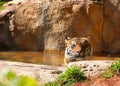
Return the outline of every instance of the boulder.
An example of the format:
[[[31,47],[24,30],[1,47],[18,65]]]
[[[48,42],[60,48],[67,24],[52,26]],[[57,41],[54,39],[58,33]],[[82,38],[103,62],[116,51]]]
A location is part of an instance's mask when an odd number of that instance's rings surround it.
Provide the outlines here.
[[[83,37],[87,35],[91,35],[93,36],[93,40],[91,42],[93,49],[94,53],[103,53],[113,55],[119,53],[120,53],[120,37],[119,32],[120,32],[119,28],[120,28],[119,22],[120,14],[120,1],[118,0],[100,0],[96,1],[86,0],[13,0],[5,5],[6,7],[4,11],[9,8],[14,8],[12,15],[9,21],[11,21],[9,25],[9,29],[12,35],[15,44],[18,50],[47,50],[63,50],[65,46],[64,42],[64,38],[69,35],[69,36],[74,37]]]
[[[120,42],[120,34],[119,36],[120,30],[120,23],[119,25],[120,21],[119,22],[120,18],[120,15],[119,17],[120,13],[120,3],[119,3],[120,1],[118,0],[108,0],[105,2],[104,11],[104,23],[102,37],[103,35],[103,53],[105,50],[105,52],[113,54],[118,52],[119,54],[120,50],[120,44],[119,46]]]
[[[19,62],[5,61],[0,61],[0,71],[6,70],[10,70],[9,69],[16,73],[18,75],[26,75],[32,77],[33,77],[38,80],[39,83],[41,84],[56,80],[56,79],[59,75],[59,74],[63,72],[68,68],[66,67],[55,66],[49,65],[43,65],[37,64],[23,63]],[[93,60],[95,61],[84,61],[72,62],[68,64],[68,67],[70,67],[74,65],[76,65],[81,68],[82,68],[82,69],[84,72],[86,76],[95,76],[103,71],[113,63],[115,61],[109,61],[111,60],[105,61],[96,60],[98,61]]]
[[[11,71],[15,72],[15,74],[19,76],[24,75],[28,75],[26,76],[32,77],[36,79],[37,79],[38,83],[39,81],[40,86],[41,86],[41,84],[47,83],[51,81],[54,81],[58,76],[58,75],[64,71],[65,71],[66,68],[64,67],[55,66],[45,65],[32,64],[28,63],[15,62],[9,61],[0,61],[0,73],[1,75],[3,71],[13,70]]]
[[[99,74],[105,70],[107,68],[111,66],[111,64],[115,62],[116,61],[106,60],[107,61],[103,60],[105,61],[99,60],[93,60],[89,61],[80,61],[72,62],[68,64],[68,67],[74,66],[78,66],[80,69],[81,67],[84,72],[86,76],[95,76]]]

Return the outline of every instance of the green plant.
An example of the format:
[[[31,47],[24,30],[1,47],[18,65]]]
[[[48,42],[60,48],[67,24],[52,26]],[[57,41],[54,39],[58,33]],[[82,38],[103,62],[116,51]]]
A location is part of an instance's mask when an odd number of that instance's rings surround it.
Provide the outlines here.
[[[6,3],[6,1],[0,1],[0,5],[2,5]]]
[[[33,78],[23,75],[19,76],[20,77],[16,76],[16,74],[10,70],[5,70],[1,72],[0,75],[0,86],[38,86],[38,82]]]
[[[118,70],[120,70],[120,60],[116,61],[115,63],[111,64],[111,66],[105,70],[102,74],[103,77],[105,78],[109,78],[113,76],[113,75],[117,73]]]
[[[5,7],[1,6],[9,1],[13,1],[11,0],[0,0],[0,10],[5,9],[3,8]]]
[[[102,71],[102,76],[105,78],[109,78],[113,76],[113,72],[108,69],[106,69],[103,73]]]
[[[58,77],[58,81],[62,83],[64,85],[69,86],[75,82],[78,82],[86,80],[86,76],[85,78],[84,73],[82,70],[82,69],[77,66],[73,66],[71,67],[66,69],[66,71],[59,75],[61,76]]]
[[[115,71],[116,72],[119,68],[120,70],[120,60],[117,61],[111,65],[110,69],[112,70],[110,71]]]
[[[56,81],[52,82],[49,82],[44,85],[45,86],[70,86],[74,83],[76,82],[80,82],[86,80],[87,79],[84,74],[84,73],[81,68],[80,68],[77,66],[73,66],[68,68],[67,68],[65,72],[61,73],[57,78]]]
[[[55,81],[53,82],[49,82],[44,85],[45,86],[61,86],[61,84]]]
[[[4,9],[4,7],[2,5],[6,3],[6,1],[0,1],[0,10]]]

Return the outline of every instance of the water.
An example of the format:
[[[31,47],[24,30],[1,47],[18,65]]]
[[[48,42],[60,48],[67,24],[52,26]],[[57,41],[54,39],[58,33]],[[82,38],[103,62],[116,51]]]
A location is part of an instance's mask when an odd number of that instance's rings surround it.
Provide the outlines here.
[[[13,61],[22,62],[31,63],[38,64],[53,65],[59,66],[63,64],[64,55],[63,51],[62,53],[60,52],[0,52],[0,60]],[[91,60],[116,60],[120,59],[119,57],[104,56],[93,56],[92,55]]]
[[[54,52],[55,53],[51,52],[53,53],[47,52],[0,52],[0,60],[13,61],[21,62],[32,63],[39,64],[54,65],[61,65],[63,62],[64,54],[62,54]]]

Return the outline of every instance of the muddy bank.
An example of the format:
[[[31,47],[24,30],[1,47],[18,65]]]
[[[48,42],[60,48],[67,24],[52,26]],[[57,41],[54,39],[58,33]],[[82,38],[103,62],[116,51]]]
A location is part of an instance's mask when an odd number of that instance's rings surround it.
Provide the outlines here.
[[[0,71],[2,71],[4,69],[10,69],[14,71],[16,73],[18,74],[16,75],[21,75],[23,74],[34,77],[41,83],[46,83],[46,82],[55,80],[55,79],[61,72],[65,71],[65,70],[67,67],[54,66],[46,65],[38,64],[40,65],[36,64],[24,63],[18,62],[4,61],[0,61]],[[93,75],[97,74],[102,71],[107,67],[110,66],[113,61],[107,61],[109,60],[103,61],[95,60],[97,61],[83,61],[75,62],[68,64],[68,67],[70,67],[72,65],[77,65],[81,67],[82,67],[85,72],[86,75]]]

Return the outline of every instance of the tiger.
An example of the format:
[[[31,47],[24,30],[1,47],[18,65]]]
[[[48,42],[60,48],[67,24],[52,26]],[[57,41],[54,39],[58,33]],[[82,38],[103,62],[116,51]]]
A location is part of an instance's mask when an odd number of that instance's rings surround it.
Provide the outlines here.
[[[64,61],[64,65],[66,65],[70,62],[76,61],[82,59],[84,60],[85,57],[91,57],[92,55],[92,46],[90,42],[92,38],[92,36],[89,36],[85,37],[76,37],[72,38],[68,37],[65,38],[65,46],[66,44],[65,52]]]

